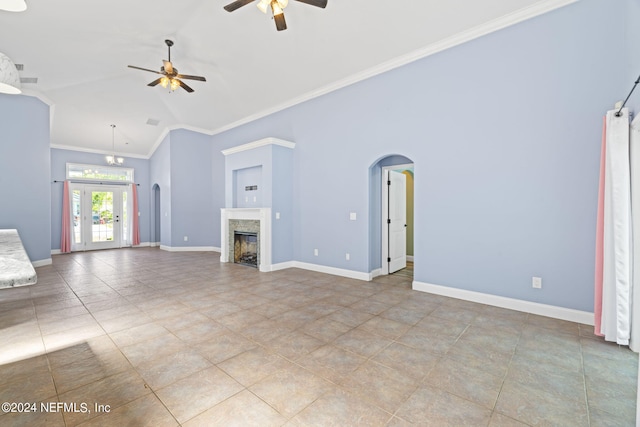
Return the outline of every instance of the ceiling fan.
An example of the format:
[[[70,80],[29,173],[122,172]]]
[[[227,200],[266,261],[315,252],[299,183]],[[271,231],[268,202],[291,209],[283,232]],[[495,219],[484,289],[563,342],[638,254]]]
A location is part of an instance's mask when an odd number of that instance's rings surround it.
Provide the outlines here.
[[[278,32],[287,29],[286,22],[284,16],[284,9],[288,4],[288,0],[259,0],[257,6],[263,13],[267,13],[267,8],[271,8]],[[256,0],[237,0],[223,7],[230,13],[231,12]],[[328,0],[294,0],[296,1],[321,8],[325,8]]]
[[[162,75],[163,76],[148,84],[148,86],[155,86],[159,84],[164,88],[169,87],[171,91],[176,90],[179,86],[190,93],[195,91],[192,88],[185,84],[181,79],[186,79],[202,81],[206,81],[205,77],[181,74],[179,74],[177,69],[172,66],[171,59],[171,47],[174,44],[172,40],[165,40],[165,43],[168,47],[168,60],[163,60],[163,65],[159,71],[128,65],[129,68],[132,68],[150,72]]]

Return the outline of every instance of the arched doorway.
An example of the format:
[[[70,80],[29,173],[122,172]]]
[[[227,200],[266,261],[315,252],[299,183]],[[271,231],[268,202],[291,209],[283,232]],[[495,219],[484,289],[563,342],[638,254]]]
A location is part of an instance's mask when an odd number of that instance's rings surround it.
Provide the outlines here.
[[[413,227],[414,223],[413,204],[414,163],[409,157],[395,154],[383,157],[376,161],[370,168],[370,270],[373,276],[385,275],[397,272],[413,276]]]

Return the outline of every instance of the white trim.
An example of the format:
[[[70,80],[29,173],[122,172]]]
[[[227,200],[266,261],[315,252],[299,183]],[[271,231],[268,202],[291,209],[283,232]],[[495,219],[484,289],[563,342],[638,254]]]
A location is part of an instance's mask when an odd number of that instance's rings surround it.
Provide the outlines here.
[[[53,264],[52,263],[52,258],[47,258],[47,259],[32,261],[31,263],[34,268],[40,267]]]
[[[350,278],[366,281],[371,281],[371,273],[367,273],[344,269],[308,263],[296,261],[293,261],[293,267],[313,271],[334,275]]]
[[[407,261],[412,262],[414,262],[414,256],[410,255],[408,255],[406,256],[407,260]]]
[[[488,305],[554,318],[589,325],[594,325],[594,315],[593,313],[555,306],[528,301],[493,295],[455,288],[414,281],[412,285],[413,290],[435,294]]]
[[[220,252],[220,248],[216,247],[209,246],[189,247],[175,247],[163,245],[160,245],[160,249],[170,252]]]
[[[286,262],[279,263],[277,264],[273,264],[265,267],[269,269],[264,271],[271,271],[272,272],[286,269],[295,267],[295,262],[293,261],[288,261]]]
[[[71,146],[56,144],[50,144],[50,148],[80,152],[84,152],[88,153],[104,155],[112,155],[115,153],[112,151],[107,151],[95,149],[79,147],[75,146]],[[128,158],[149,159],[149,157],[144,155],[127,153],[116,152],[115,154],[123,157]],[[107,165],[96,165],[99,166],[109,166]]]
[[[371,277],[370,281],[371,280],[374,278],[382,275],[382,269],[381,268],[375,269],[370,272],[369,277]]]
[[[145,247],[149,247],[153,245],[149,242],[141,242],[140,244],[136,245],[131,245],[132,248]]]
[[[221,151],[224,156],[245,151],[268,145],[277,145],[292,149],[295,148],[295,143],[288,141],[270,137],[241,145],[237,146]]]
[[[62,254],[61,250],[59,249],[52,249],[51,251],[51,255],[57,255]]]

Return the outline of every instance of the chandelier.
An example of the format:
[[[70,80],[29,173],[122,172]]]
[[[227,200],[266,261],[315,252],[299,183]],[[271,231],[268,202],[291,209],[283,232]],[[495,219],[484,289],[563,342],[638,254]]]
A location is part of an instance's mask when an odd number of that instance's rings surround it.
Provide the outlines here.
[[[115,129],[116,125],[115,124],[111,124],[112,132],[112,155],[108,155],[106,156],[106,160],[109,165],[118,166],[120,166],[124,163],[124,159],[121,157],[116,157],[115,152]]]

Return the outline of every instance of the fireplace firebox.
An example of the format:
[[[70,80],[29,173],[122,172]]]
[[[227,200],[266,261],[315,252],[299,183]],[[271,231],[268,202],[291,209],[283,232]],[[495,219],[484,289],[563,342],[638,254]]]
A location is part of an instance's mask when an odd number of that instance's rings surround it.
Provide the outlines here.
[[[234,231],[234,262],[240,264],[258,268],[258,234],[256,233],[240,231]]]

